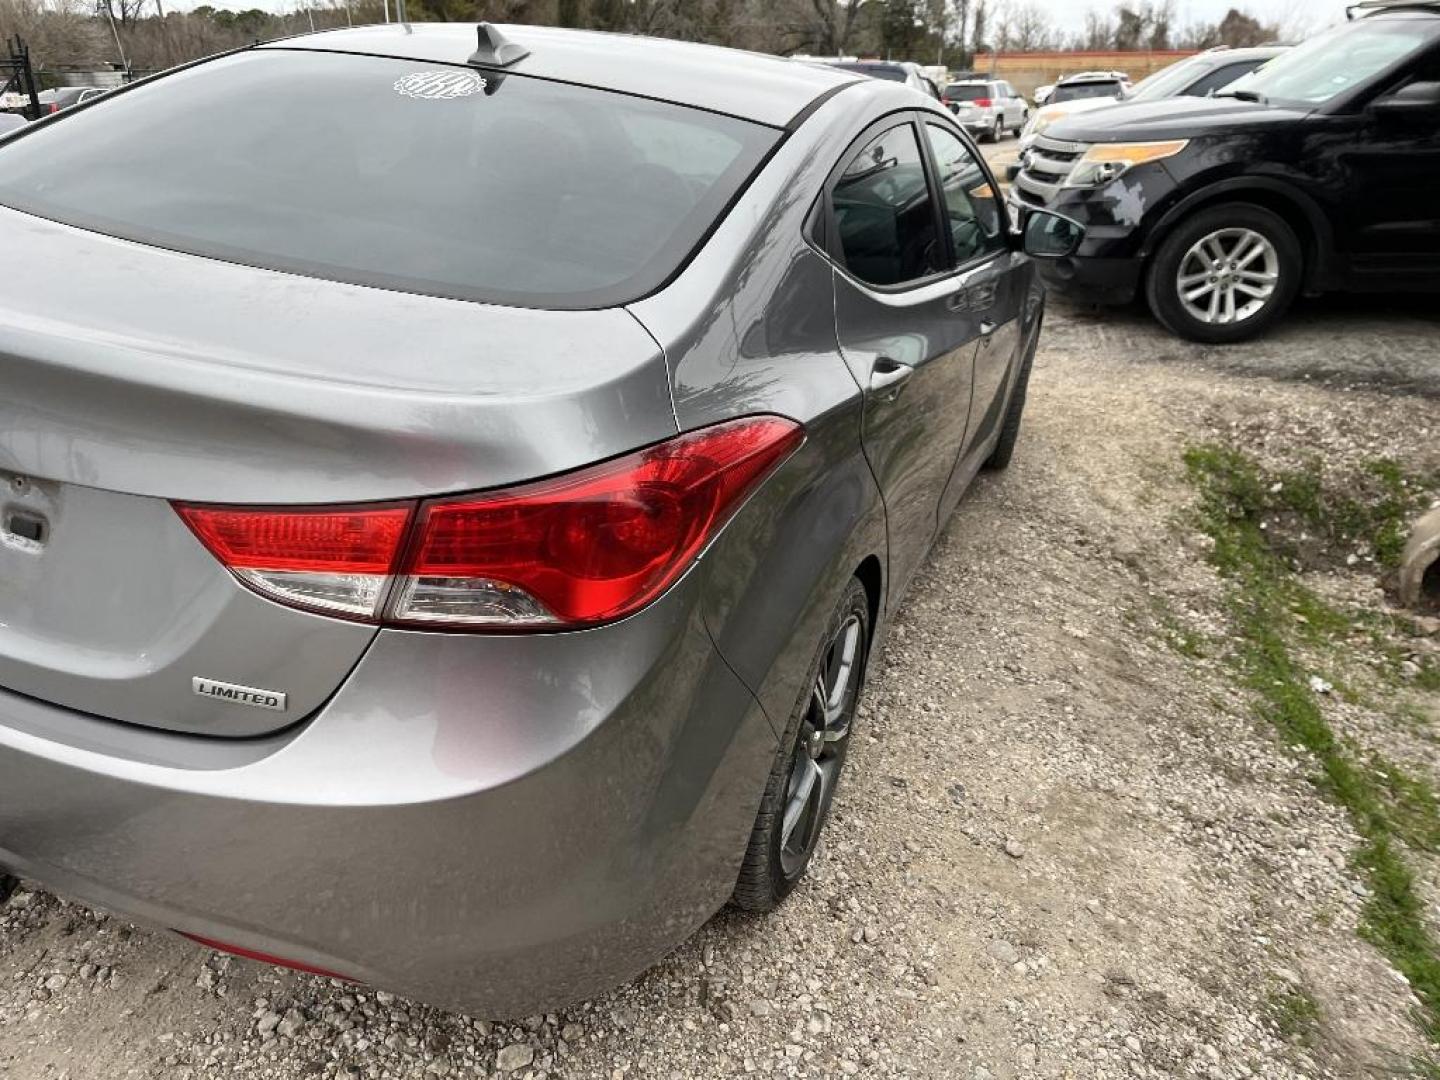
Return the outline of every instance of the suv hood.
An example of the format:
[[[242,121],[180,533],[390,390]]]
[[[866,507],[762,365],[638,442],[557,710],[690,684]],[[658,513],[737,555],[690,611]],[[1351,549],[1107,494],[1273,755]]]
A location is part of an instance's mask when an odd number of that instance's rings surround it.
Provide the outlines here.
[[[1080,116],[1065,116],[1046,131],[1046,136],[1065,141],[1093,143],[1143,141],[1199,137],[1297,122],[1305,117],[1309,111],[1228,98],[1179,97],[1153,102],[1120,103],[1111,108]]]

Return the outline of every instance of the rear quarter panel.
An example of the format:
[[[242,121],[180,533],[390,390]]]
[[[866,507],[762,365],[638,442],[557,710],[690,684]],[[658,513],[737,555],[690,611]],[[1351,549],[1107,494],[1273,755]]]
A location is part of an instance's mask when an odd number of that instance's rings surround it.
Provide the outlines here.
[[[917,97],[900,87],[873,82],[849,88],[825,103],[788,138],[700,254],[668,290],[631,307],[662,345],[669,363],[679,427],[687,429],[739,415],[774,412],[801,421],[806,426],[807,442],[749,501],[705,555],[705,619],[722,654],[759,698],[778,734],[782,734],[820,643],[821,630],[857,567],[873,554],[885,565],[884,516],[879,493],[860,444],[862,392],[837,350],[834,317],[833,269],[803,239],[804,222],[831,166],[871,120],[893,109],[915,107]]]

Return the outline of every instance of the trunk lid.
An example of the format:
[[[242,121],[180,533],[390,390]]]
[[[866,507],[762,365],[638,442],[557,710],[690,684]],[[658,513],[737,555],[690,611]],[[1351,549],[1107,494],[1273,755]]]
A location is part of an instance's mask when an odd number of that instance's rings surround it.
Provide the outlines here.
[[[326,504],[410,498],[505,485],[570,469],[670,436],[676,432],[664,360],[653,340],[625,310],[545,312],[426,297],[260,270],[139,245],[0,209],[0,246],[20,268],[0,295],[0,687],[99,716],[191,733],[244,736],[286,727],[324,703],[361,656],[375,632],[371,626],[282,607],[241,586],[183,525],[169,501],[242,504]],[[283,709],[196,691],[196,678],[286,695]]]

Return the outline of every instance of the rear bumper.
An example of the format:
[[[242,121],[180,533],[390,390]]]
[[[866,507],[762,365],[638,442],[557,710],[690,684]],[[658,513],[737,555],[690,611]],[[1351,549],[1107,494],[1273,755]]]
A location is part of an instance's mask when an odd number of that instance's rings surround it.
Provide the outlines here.
[[[753,697],[718,656],[697,610],[694,573],[649,609],[618,625],[584,633],[504,638],[383,631],[332,701],[299,728],[260,740],[210,740],[137,730],[0,691],[0,863],[65,893],[148,923],[317,967],[446,1006],[493,1017],[531,1013],[604,990],[646,968],[691,933],[729,897],[774,751],[775,735]]]

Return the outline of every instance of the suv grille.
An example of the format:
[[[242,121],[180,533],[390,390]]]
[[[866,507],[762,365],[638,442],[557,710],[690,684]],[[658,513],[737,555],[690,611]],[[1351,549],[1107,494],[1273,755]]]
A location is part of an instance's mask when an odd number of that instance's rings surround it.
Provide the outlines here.
[[[1072,170],[1074,165],[1090,148],[1087,144],[1062,141],[1039,136],[1027,152],[1027,163],[1016,179],[1014,187],[1021,201],[1041,207],[1052,200]]]

